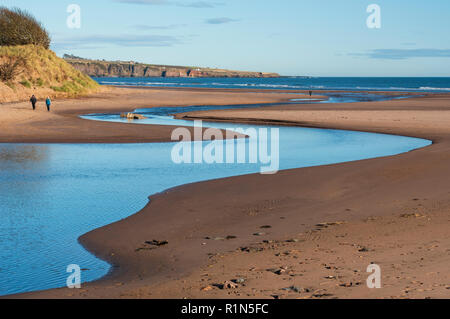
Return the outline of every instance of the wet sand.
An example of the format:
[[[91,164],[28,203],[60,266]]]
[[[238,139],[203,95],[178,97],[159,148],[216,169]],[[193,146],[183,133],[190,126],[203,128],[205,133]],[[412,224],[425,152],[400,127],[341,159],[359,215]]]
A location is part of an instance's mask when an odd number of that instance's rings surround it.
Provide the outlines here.
[[[187,89],[183,90],[175,89],[110,88],[106,92],[76,99],[54,100],[51,113],[47,112],[44,101],[38,101],[37,110],[33,111],[29,102],[0,104],[0,143],[120,143],[159,142],[170,141],[171,134],[173,127],[155,125],[151,126],[133,125],[126,125],[119,123],[107,123],[80,119],[79,115],[95,113],[131,112],[138,108],[165,106],[215,105],[265,103],[275,103],[302,96],[272,93],[268,94],[252,91]]]
[[[151,197],[151,203],[140,212],[121,221],[83,235],[79,240],[85,247],[115,266],[110,275],[93,283],[86,284],[79,290],[59,289],[13,296],[23,298],[318,298],[427,298],[449,298],[450,189],[450,95],[438,94],[396,101],[346,104],[290,105],[258,109],[193,112],[184,116],[220,120],[312,126],[379,132],[426,138],[434,141],[432,146],[395,156],[324,166],[289,170],[273,175],[248,175],[182,186]],[[215,102],[227,104],[235,92],[199,90],[175,90],[179,105],[203,104],[199,100],[216,99],[218,94],[224,97]],[[81,113],[118,110],[124,105],[105,99],[94,107],[89,99],[72,107]],[[366,267],[372,262],[381,266],[383,288],[373,290],[365,287]],[[148,93],[125,94],[122,104],[134,105],[130,109],[149,104],[137,97]],[[243,95],[258,94],[244,97],[249,101],[283,98],[261,93],[239,93],[237,99],[244,99]],[[145,139],[165,139],[163,128],[146,128]],[[108,141],[112,138],[99,129],[88,127],[101,140]],[[236,288],[222,289],[222,283],[239,278]],[[168,241],[167,245],[156,247],[144,243],[151,240]],[[173,96],[174,90],[156,90],[167,96]],[[74,119],[75,115],[65,115],[63,111],[60,116]],[[132,131],[128,137],[138,139]]]

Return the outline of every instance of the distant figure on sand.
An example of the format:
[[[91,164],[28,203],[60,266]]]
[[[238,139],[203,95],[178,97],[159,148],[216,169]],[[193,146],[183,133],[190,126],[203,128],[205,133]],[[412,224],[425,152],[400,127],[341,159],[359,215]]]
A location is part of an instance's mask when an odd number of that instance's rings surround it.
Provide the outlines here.
[[[309,93],[310,98],[311,97],[313,92],[313,91],[310,90]]]
[[[50,112],[51,101],[50,97],[47,97],[46,102],[46,104],[48,112]]]
[[[37,101],[37,97],[36,99],[35,95],[32,95],[31,99],[30,97],[30,101],[32,105],[33,110],[35,110]]]

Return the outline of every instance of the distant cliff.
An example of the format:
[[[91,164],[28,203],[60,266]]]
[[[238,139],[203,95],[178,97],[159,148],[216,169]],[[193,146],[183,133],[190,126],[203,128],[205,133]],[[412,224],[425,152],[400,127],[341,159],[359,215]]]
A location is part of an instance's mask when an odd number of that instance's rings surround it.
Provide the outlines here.
[[[92,77],[191,77],[195,78],[202,77],[225,78],[230,77],[247,78],[251,77],[262,78],[266,78],[279,77],[279,74],[273,73],[238,71],[193,67],[160,65],[144,64],[135,62],[115,61],[110,61],[90,60],[84,59],[70,55],[64,55],[64,59],[76,69]]]

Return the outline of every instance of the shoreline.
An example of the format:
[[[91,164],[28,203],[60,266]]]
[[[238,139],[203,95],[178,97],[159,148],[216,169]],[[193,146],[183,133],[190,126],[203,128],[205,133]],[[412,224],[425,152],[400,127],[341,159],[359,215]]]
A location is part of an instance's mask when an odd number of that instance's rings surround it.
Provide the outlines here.
[[[242,197],[242,193],[246,193],[252,200],[257,202],[261,201],[261,194],[255,193],[253,189],[248,189],[249,185],[253,185],[256,180],[268,186],[266,179],[259,176],[249,175],[204,182],[203,182],[197,184],[185,185],[151,196],[152,202],[147,205],[142,211],[124,220],[93,231],[80,237],[80,242],[91,251],[97,252],[97,256],[109,262],[113,265],[121,264],[123,268],[124,260],[131,261],[127,269],[119,269],[115,268],[115,272],[99,280],[86,285],[86,291],[74,292],[69,292],[76,297],[80,297],[97,298],[105,293],[110,296],[118,296],[125,291],[138,291],[143,284],[147,285],[151,283],[154,286],[162,281],[167,280],[167,276],[171,276],[173,282],[173,276],[185,276],[194,269],[198,268],[199,263],[192,259],[193,257],[185,256],[184,260],[184,269],[174,269],[170,270],[164,269],[164,265],[173,265],[176,260],[182,258],[181,252],[185,251],[179,247],[172,248],[170,253],[164,253],[165,248],[159,249],[150,256],[142,256],[136,257],[136,254],[132,247],[142,243],[143,236],[139,237],[135,228],[142,223],[142,219],[147,222],[159,222],[159,228],[168,221],[163,218],[154,215],[148,220],[149,216],[142,216],[160,210],[168,210],[172,217],[186,217],[178,211],[181,210],[189,216],[189,212],[184,205],[181,208],[177,203],[181,197],[183,203],[190,202],[193,208],[195,207],[194,203],[202,203],[196,206],[205,206],[204,201],[210,205],[209,209],[203,208],[203,212],[193,214],[206,220],[202,225],[202,229],[209,228],[217,222],[205,216],[205,211],[211,211],[211,207],[219,207],[219,204],[227,201],[221,192],[226,191],[233,193],[238,199],[238,203],[234,203],[234,209],[248,205],[248,199]],[[381,166],[384,161],[396,162],[398,158],[423,156],[424,153],[437,152],[442,151],[442,147],[448,147],[448,143],[449,132],[443,135],[426,132],[418,133],[410,130],[410,133],[419,134],[417,137],[430,139],[434,142],[431,146],[410,152],[390,157],[374,159],[309,168],[303,168],[279,172],[280,175],[270,179],[269,185],[274,182],[286,192],[285,186],[286,180],[295,185],[292,175],[319,174],[317,181],[321,181],[320,176],[324,174],[320,171],[337,171],[337,176],[340,176],[342,170],[354,169],[352,167],[363,167],[366,174],[370,174],[371,170],[366,167],[367,162],[373,162]],[[241,110],[208,111],[208,114],[216,114],[215,116],[223,116],[223,112],[242,116],[240,117],[231,117],[234,121],[238,121],[242,120],[244,114],[253,121],[266,121],[268,120],[260,117],[261,114],[265,115],[266,108],[263,110],[250,110],[252,109]],[[311,105],[292,105],[269,107],[281,117],[287,117],[279,114],[288,111],[299,112],[292,108],[309,109],[317,109],[342,107],[343,104],[330,105],[325,106],[313,104]],[[27,293],[18,297],[47,298],[66,296],[68,292],[64,288],[54,290],[41,292]],[[244,239],[246,235],[240,234],[237,240],[224,243],[215,243],[211,246],[217,246],[212,250],[222,251],[226,251],[232,247],[239,246],[239,242],[243,244],[250,242],[255,239],[252,237]],[[128,238],[130,235],[130,243],[124,244],[120,244],[121,248],[117,248],[117,243],[112,241],[117,237],[112,235],[117,233],[118,230],[126,232],[123,238]],[[163,268],[158,275],[149,275],[147,268],[152,264],[161,264]],[[228,212],[225,208],[227,214],[224,223],[230,223],[230,220],[236,222],[237,216],[233,211]],[[192,245],[202,240],[196,237],[191,239],[190,245],[184,244],[185,248],[190,247],[189,252],[195,254],[195,250]],[[397,135],[403,135],[409,129],[389,128],[384,128],[389,132],[380,132],[383,133],[392,134],[392,131],[400,131]],[[241,223],[246,224],[239,227],[242,230],[256,222],[246,216]],[[276,207],[277,200],[283,202],[283,192],[277,189],[275,199],[275,204],[266,204]],[[123,285],[118,286],[112,285],[112,281],[127,281],[126,288],[120,289]],[[352,109],[364,108],[365,102],[362,102],[357,105],[346,105],[345,107]],[[336,123],[326,123],[326,119],[323,125],[332,127],[322,127],[336,129]],[[173,241],[183,248],[183,241],[175,236]],[[99,291],[111,287],[117,287],[114,292]],[[113,257],[110,254],[113,248],[110,247],[116,247],[114,250],[119,249],[120,253],[114,252]],[[199,198],[198,191],[195,189],[200,189],[204,196]],[[396,104],[388,102],[369,102],[372,103],[383,103],[389,105]],[[197,116],[206,112],[190,112]],[[345,127],[350,125],[341,123],[342,129],[350,129]],[[154,233],[158,234],[158,227],[153,226]],[[285,224],[283,234],[290,228]],[[264,194],[270,198],[271,194],[266,190]],[[248,117],[253,111],[258,116]],[[208,260],[201,256],[196,256],[202,259],[203,263]],[[194,200],[188,196],[194,194],[197,200]],[[136,278],[136,274],[142,278],[140,283]],[[235,193],[234,189],[241,189],[241,193]],[[206,199],[211,196],[216,199],[213,201]],[[327,216],[326,211],[322,211],[322,217]],[[274,224],[275,216],[272,216],[271,223]],[[358,125],[351,125],[349,127],[358,127]],[[212,194],[211,189],[216,190],[216,192]],[[242,192],[243,187],[248,192]],[[306,231],[308,225],[302,228]],[[292,216],[293,220],[299,217]],[[379,128],[373,128],[379,132]],[[214,231],[218,231],[218,225]],[[175,226],[176,231],[180,230]],[[411,104],[404,101],[402,103]],[[218,191],[220,195],[215,195]],[[303,122],[298,124],[302,126]],[[437,95],[429,95],[433,97]],[[313,225],[309,223],[309,227]],[[229,114],[227,118],[230,119]]]
[[[431,141],[432,143],[430,146],[436,143],[440,139],[435,140],[431,140],[425,135],[408,135],[391,133],[381,132],[376,130],[364,129],[356,129],[336,128],[329,126],[325,124],[322,125],[318,124],[311,125],[311,124],[293,121],[283,120],[269,120],[261,118],[256,118],[252,119],[248,118],[218,117],[198,116],[183,115],[179,114],[176,118],[184,120],[202,120],[210,122],[225,123],[252,124],[258,125],[277,126],[301,127],[308,128],[330,130],[337,130],[359,132],[379,134],[407,137],[422,139]]]

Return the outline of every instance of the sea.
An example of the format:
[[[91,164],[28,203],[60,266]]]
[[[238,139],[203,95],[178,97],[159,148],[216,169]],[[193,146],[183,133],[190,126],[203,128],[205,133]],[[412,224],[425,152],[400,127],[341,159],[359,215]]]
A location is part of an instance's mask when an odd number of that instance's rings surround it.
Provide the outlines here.
[[[272,89],[295,90],[341,90],[364,91],[394,91],[417,92],[450,92],[450,77],[318,77],[290,76],[289,77],[269,78],[167,78],[161,77],[131,78],[93,78],[98,82],[105,85],[124,86],[165,87],[219,88],[225,88],[234,89],[238,88],[247,89]]]

